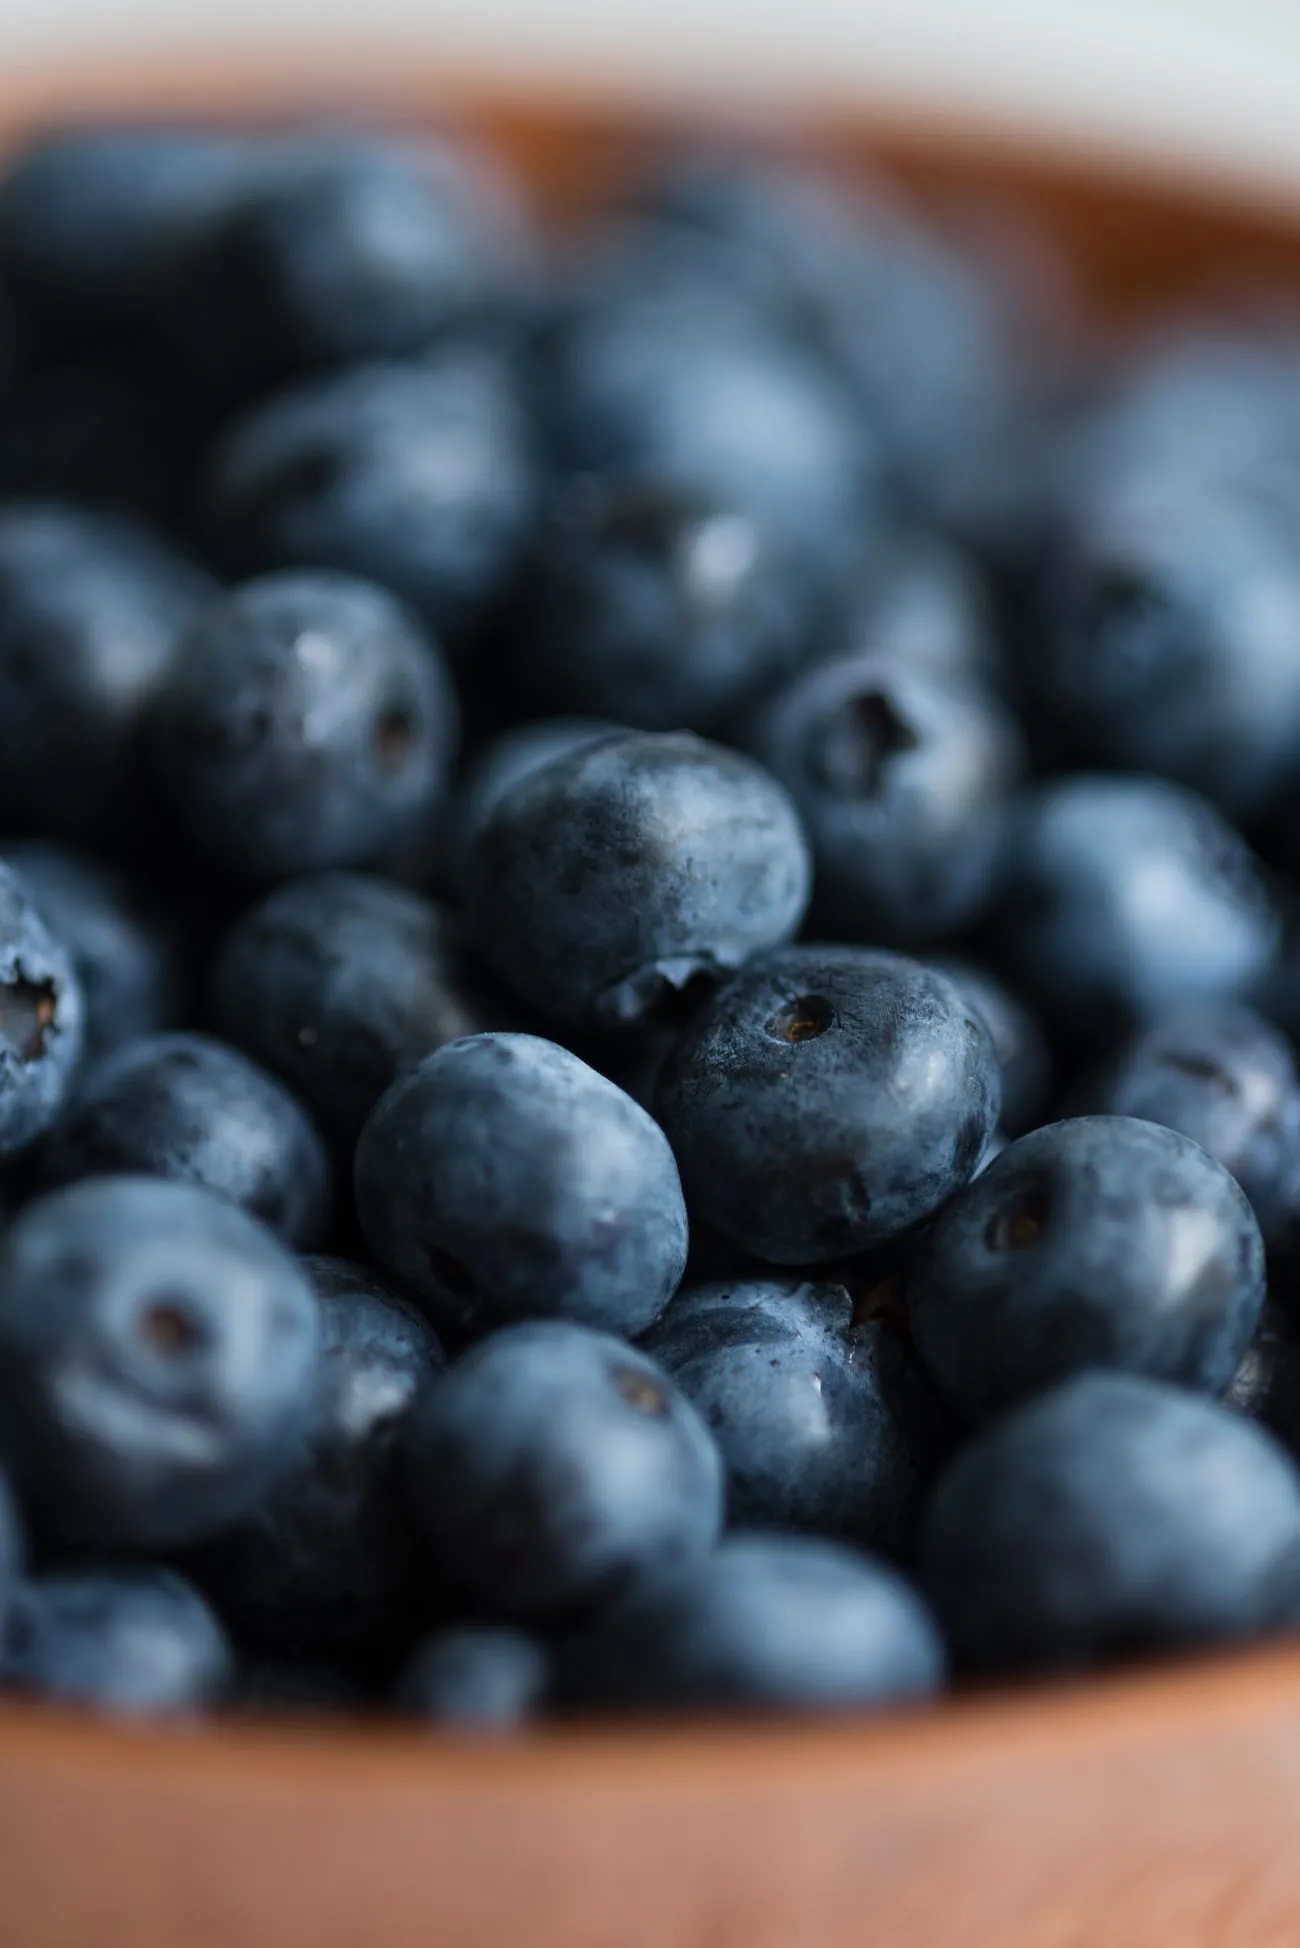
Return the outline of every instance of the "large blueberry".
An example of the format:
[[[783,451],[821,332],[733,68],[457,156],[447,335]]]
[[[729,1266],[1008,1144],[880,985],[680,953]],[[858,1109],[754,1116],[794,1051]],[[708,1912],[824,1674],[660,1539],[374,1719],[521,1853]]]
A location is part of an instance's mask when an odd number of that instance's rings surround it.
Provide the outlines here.
[[[161,1568],[127,1567],[50,1575],[26,1584],[0,1633],[0,1683],[58,1703],[86,1706],[110,1714],[134,1715],[194,1711],[218,1702],[233,1680],[235,1658],[217,1620],[197,1592],[177,1574]]]
[[[988,1029],[957,987],[940,973],[889,953],[804,946],[762,956],[703,1007],[670,1053],[659,1080],[655,1109],[675,1150],[691,1211],[745,1250],[773,1262],[799,1266],[844,1257],[892,1239],[927,1217],[971,1176],[997,1123],[1001,1092],[997,1058]]]
[[[330,1655],[381,1650],[401,1641],[418,1618],[420,1557],[401,1491],[397,1452],[402,1428],[419,1395],[445,1364],[439,1342],[418,1313],[359,1266],[316,1257],[304,1261],[318,1298],[323,1337],[319,1372],[297,1441],[255,1506],[198,1552],[190,1566],[242,1638],[266,1647]]]
[[[1056,1027],[1073,1039],[1139,1028],[1180,1006],[1242,997],[1263,977],[1277,950],[1279,925],[1276,908],[1252,852],[1205,800],[1174,784],[1147,777],[1067,776],[1045,784],[1022,804],[1013,823],[1005,858],[995,944],[1009,977]]]
[[[143,720],[171,665],[180,635],[212,593],[209,578],[143,532],[112,517],[32,502],[0,507],[0,815],[12,828],[102,842],[106,834],[142,820],[141,735]]]
[[[357,1209],[372,1253],[418,1297],[435,1322],[458,1339],[529,1317],[562,1317],[633,1338],[654,1323],[678,1285],[687,1259],[687,1218],[677,1167],[664,1133],[644,1109],[567,1049],[532,1035],[490,1033],[450,1042],[392,1085],[372,1114],[357,1145],[355,1179]]]
[[[374,580],[407,600],[428,627],[457,649],[501,596],[531,532],[539,489],[530,425],[508,365],[487,349],[454,344],[417,362],[370,364],[308,381],[255,407],[233,425],[213,455],[204,493],[208,524],[217,550],[236,573],[303,564],[347,571]]]
[[[42,1149],[39,1160],[42,1181],[54,1186],[93,1176],[128,1174],[165,1178],[198,1186],[258,1217],[289,1244],[302,1249],[318,1242],[327,1216],[330,1172],[323,1144],[303,1110],[282,1084],[238,1051],[210,1037],[192,1034],[163,1034],[126,1043],[90,1069],[78,1085],[71,1105]]]
[[[6,865],[0,863],[0,1161],[30,1146],[52,1123],[65,1102],[84,1044],[84,998],[69,955],[47,928],[24,882]]]
[[[937,1487],[922,1540],[925,1581],[957,1661],[969,1667],[1004,1670],[1083,1667],[1161,1649],[1184,1649],[1247,1638],[1294,1623],[1300,1598],[1300,1473],[1272,1438],[1227,1408],[1154,1381],[1123,1374],[1096,1374],[1078,1378],[1022,1407],[963,1451]]]
[[[1265,1292],[1264,1250],[1257,1223],[1237,1182],[1203,1148],[1175,1130],[1134,1118],[1102,1115],[1053,1123],[1019,1139],[944,1207],[921,1241],[907,1273],[909,1316],[915,1343],[932,1376],[954,1407],[971,1420],[986,1420],[1080,1372],[1115,1368],[1218,1393],[1234,1375],[1255,1328]]]
[[[397,1707],[409,1715],[463,1731],[486,1732],[506,1731],[538,1715],[545,1704],[551,1683],[551,1659],[542,1641],[520,1630],[502,1625],[477,1625],[444,1630],[420,1645],[400,1676],[395,1696]]]
[[[305,877],[278,889],[239,918],[215,957],[211,980],[211,1012],[218,1031],[284,1079],[341,1147],[351,1147],[373,1106],[396,1077],[439,1046],[486,1025],[449,919],[417,893],[360,874],[334,872]]]
[[[29,1204],[0,1240],[0,1438],[22,1494],[45,1534],[92,1549],[160,1548],[199,1539],[255,1503],[298,1436],[310,1404],[319,1353],[320,1322],[312,1290],[295,1262],[268,1232],[239,1210],[191,1186],[144,1178],[116,1177],[84,1181]]]
[[[920,1700],[941,1687],[945,1672],[944,1650],[934,1623],[918,1595],[892,1571],[840,1545],[811,1537],[740,1534],[727,1538],[714,1555],[650,1583],[609,1608],[571,1647],[565,1662],[566,1690],[579,1702],[638,1709],[715,1708],[831,1710],[879,1708]]]
[[[743,743],[789,790],[806,827],[815,865],[814,919],[827,937],[883,944],[916,944],[949,935],[974,919],[992,890],[1007,796],[1019,776],[1024,756],[1014,721],[992,698],[874,651],[811,668],[774,693],[743,731]]]
[[[347,576],[318,572],[283,572],[247,583],[206,608],[186,635],[153,714],[154,746],[171,802],[198,847],[221,863],[256,879],[273,880],[333,865],[364,864],[414,820],[431,817],[445,782],[458,728],[455,696],[438,652],[409,613],[383,590]]]
[[[809,853],[794,809],[784,789],[749,759],[688,735],[642,735],[606,740],[561,758],[518,782],[498,803],[470,848],[465,903],[476,943],[490,965],[526,999],[557,1020],[588,1026],[633,1025],[660,1010],[691,983],[715,984],[754,953],[790,938],[803,918],[810,887]]]
[[[705,1418],[722,1452],[728,1475],[728,1516],[731,1523],[828,1534],[897,1556],[909,1548],[925,1494],[951,1442],[949,1419],[897,1324],[890,1318],[855,1319],[854,1303],[842,1285],[757,1279],[685,1289],[641,1344],[667,1370]]]
[[[421,1397],[406,1426],[406,1472],[411,1508],[444,1582],[494,1613],[541,1620],[574,1611],[707,1556],[723,1518],[723,1468],[717,1449],[697,1413],[658,1365],[613,1336],[550,1319],[512,1326],[478,1343]]]

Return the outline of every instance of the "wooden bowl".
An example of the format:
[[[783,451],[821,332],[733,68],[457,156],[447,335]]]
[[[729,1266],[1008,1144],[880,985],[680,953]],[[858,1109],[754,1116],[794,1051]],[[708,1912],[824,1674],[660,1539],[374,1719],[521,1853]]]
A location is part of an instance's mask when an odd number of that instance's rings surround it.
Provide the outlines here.
[[[136,1730],[10,1703],[0,1707],[0,1945],[10,1948],[651,1948],[1295,1948],[1300,1925],[1300,1652],[1282,1649],[866,1722],[552,1730],[486,1746],[395,1726],[228,1725]],[[1300,205],[1086,153],[1031,151],[981,133],[906,127],[878,117],[811,128],[812,147],[844,160],[881,158],[925,196],[1009,194],[1052,228],[1093,300],[1113,311],[1164,302],[1223,270],[1300,272]],[[443,110],[486,135],[556,209],[586,201],[665,119],[633,106],[414,87],[408,78],[382,97],[403,114]],[[351,91],[259,70],[81,77],[0,90],[0,137],[49,114],[169,111],[250,114],[342,101]]]

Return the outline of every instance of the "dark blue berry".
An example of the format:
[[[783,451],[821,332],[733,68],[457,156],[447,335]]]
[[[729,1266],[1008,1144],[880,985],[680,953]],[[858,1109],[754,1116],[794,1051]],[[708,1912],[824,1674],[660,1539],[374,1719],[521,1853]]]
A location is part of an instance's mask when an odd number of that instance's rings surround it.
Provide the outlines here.
[[[957,987],[938,972],[893,955],[849,948],[796,947],[761,957],[701,1009],[667,1058],[656,1093],[656,1113],[673,1143],[691,1211],[744,1250],[778,1264],[812,1264],[859,1253],[900,1235],[928,1216],[973,1174],[997,1122],[1001,1082],[989,1031]]]
[[[485,959],[522,997],[556,1020],[591,1027],[632,1026],[661,1010],[692,983],[715,985],[751,955],[789,939],[801,921],[809,893],[809,859],[797,816],[784,790],[751,760],[688,735],[642,735],[613,739],[573,752],[518,782],[497,804],[472,845],[465,892],[474,939]]]
[[[123,1174],[158,1177],[192,1184],[249,1212],[297,1249],[318,1243],[327,1216],[330,1174],[324,1146],[305,1113],[286,1088],[240,1052],[204,1035],[166,1033],[126,1043],[89,1070],[77,1087],[72,1103],[40,1153],[41,1180],[52,1187],[92,1176]]]
[[[1022,1407],[964,1450],[938,1487],[925,1523],[923,1554],[926,1584],[957,1661],[978,1669],[1078,1668],[1145,1653],[1227,1643],[1294,1623],[1300,1594],[1300,1474],[1272,1438],[1229,1409],[1151,1380],[1116,1373],[1078,1378]]]
[[[551,1660],[541,1641],[513,1627],[480,1625],[448,1629],[422,1643],[403,1671],[394,1698],[403,1713],[463,1731],[504,1732],[537,1716],[546,1703],[551,1681]]]
[[[81,988],[68,953],[47,928],[23,880],[6,865],[0,863],[0,1162],[28,1148],[53,1122],[66,1101],[83,1047],[85,1010]]]
[[[924,1496],[952,1441],[948,1418],[894,1318],[855,1315],[854,1302],[840,1284],[753,1279],[684,1289],[641,1344],[665,1368],[709,1424],[728,1470],[728,1520],[745,1525],[818,1532],[898,1556],[911,1545]]]
[[[108,1714],[139,1715],[195,1711],[219,1702],[234,1678],[234,1657],[217,1620],[196,1591],[177,1574],[161,1568],[127,1567],[45,1576],[26,1585],[0,1634],[0,1682],[50,1701],[87,1706]]]
[[[566,1661],[567,1690],[580,1702],[641,1710],[696,1708],[788,1710],[876,1709],[918,1701],[942,1687],[946,1661],[938,1632],[922,1601],[896,1573],[842,1546],[813,1537],[735,1534],[711,1556],[636,1590],[609,1610],[574,1645]]]
[[[191,1186],[143,1178],[115,1177],[84,1181],[29,1204],[0,1240],[0,1438],[20,1490],[44,1534],[91,1549],[162,1548],[199,1539],[255,1504],[296,1440],[309,1409],[321,1338],[318,1309],[304,1274],[271,1234],[239,1210]]]
[[[1019,1139],[944,1207],[918,1246],[907,1273],[909,1320],[917,1348],[944,1396],[970,1421],[987,1420],[1081,1372],[1113,1368],[1219,1393],[1234,1375],[1257,1323],[1265,1292],[1264,1251],[1258,1227],[1239,1185],[1205,1150],[1177,1131],[1129,1117],[1103,1116],[1056,1122]]]
[[[722,1518],[723,1471],[719,1453],[696,1411],[657,1365],[618,1339],[571,1323],[547,1320],[508,1327],[473,1346],[421,1397],[406,1426],[406,1473],[412,1511],[440,1577],[472,1602],[496,1614],[542,1620],[578,1610],[708,1556]]]
[[[664,1133],[645,1110],[568,1050],[534,1036],[496,1033],[473,1036],[446,1045],[390,1087],[367,1122],[356,1152],[355,1191],[358,1212],[372,1252],[420,1301],[437,1325],[458,1339],[531,1317],[560,1317],[634,1338],[654,1323],[678,1285],[687,1256],[687,1218],[677,1168]]]

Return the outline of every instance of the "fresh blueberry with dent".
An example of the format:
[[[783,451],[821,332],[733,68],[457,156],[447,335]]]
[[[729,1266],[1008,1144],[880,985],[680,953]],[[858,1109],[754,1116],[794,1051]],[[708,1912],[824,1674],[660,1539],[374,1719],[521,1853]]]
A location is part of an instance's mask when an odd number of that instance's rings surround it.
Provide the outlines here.
[[[922,1555],[925,1584],[958,1665],[981,1671],[1073,1670],[1158,1651],[1185,1651],[1249,1639],[1294,1624],[1300,1595],[1300,1473],[1272,1437],[1226,1407],[1150,1379],[1110,1373],[1082,1376],[1024,1405],[963,1450],[935,1491],[925,1522]]]
[[[484,1006],[448,915],[420,895],[368,875],[336,872],[306,876],[277,889],[239,918],[216,953],[211,972],[211,1016],[217,1031],[284,1080],[341,1149],[350,1150],[374,1104],[397,1077],[439,1046],[487,1025]]]
[[[698,1414],[660,1367],[621,1340],[566,1321],[546,1320],[508,1327],[473,1346],[420,1398],[406,1426],[406,1489],[433,1568],[447,1587],[489,1615],[541,1622],[561,1619],[706,1558],[717,1539],[723,1512],[723,1467],[716,1447]]]
[[[557,1317],[634,1338],[653,1324],[678,1286],[687,1258],[687,1215],[676,1164],[664,1132],[643,1108],[570,1051],[532,1035],[487,1033],[448,1043],[391,1086],[368,1120],[355,1153],[356,1207],[372,1253],[419,1300],[437,1326],[459,1340],[529,1317]]]
[[[825,937],[910,946],[944,938],[975,920],[992,892],[1007,801],[1024,765],[1021,741],[1013,720],[993,698],[873,652],[809,668],[771,696],[741,731],[742,745],[788,788],[804,823],[815,864],[814,924]]]
[[[9,866],[0,862],[0,1162],[28,1148],[55,1120],[68,1098],[84,1042],[84,1000],[69,954],[49,931],[24,882]]]
[[[1016,1136],[1039,1124],[1052,1094],[1052,1058],[1048,1042],[1032,1011],[985,967],[961,958],[942,955],[928,957],[930,963],[955,982],[988,1026],[997,1053],[1002,1077],[1001,1129]]]
[[[933,1379],[956,1410],[971,1422],[986,1421],[1082,1372],[1105,1369],[1136,1373],[1217,1394],[1235,1374],[1256,1326],[1265,1294],[1264,1249],[1258,1226],[1239,1184],[1204,1149],[1175,1130],[1130,1117],[1102,1116],[1056,1122],[1018,1139],[943,1208],[920,1242],[907,1271],[908,1315],[914,1342]]]
[[[692,736],[643,734],[610,740],[573,752],[518,782],[497,804],[470,847],[465,906],[474,941],[490,966],[528,1002],[556,1021],[592,1028],[638,1025],[669,1006],[690,986],[715,986],[752,955],[787,940],[800,925],[810,892],[809,856],[797,815],[784,789],[750,759]]]
[[[419,1548],[404,1502],[398,1459],[401,1430],[415,1403],[446,1364],[437,1337],[415,1309],[362,1267],[331,1258],[308,1258],[303,1265],[316,1293],[323,1333],[319,1371],[299,1437],[256,1504],[191,1558],[188,1566],[242,1640],[267,1649],[352,1658],[390,1653],[419,1625],[422,1598]]]
[[[174,667],[158,698],[152,724],[154,749],[170,802],[197,846],[218,863],[254,878],[273,881],[320,868],[365,863],[415,819],[434,816],[459,734],[456,698],[438,652],[409,613],[383,590],[348,576],[317,572],[284,572],[247,583],[206,608],[183,638]]]
[[[855,1315],[854,1301],[842,1285],[756,1278],[683,1289],[641,1344],[691,1399],[711,1429],[728,1470],[728,1521],[747,1526],[821,1533],[895,1556],[907,1553],[926,1494],[952,1443],[952,1424],[895,1318]]]
[[[610,1607],[569,1647],[564,1666],[567,1693],[575,1703],[635,1710],[717,1709],[824,1711],[882,1709],[919,1702],[943,1687],[946,1659],[939,1633],[920,1596],[893,1571],[841,1545],[810,1536],[741,1533],[730,1535],[713,1555],[642,1587]]]
[[[544,1709],[552,1682],[551,1657],[540,1639],[505,1625],[468,1625],[442,1631],[424,1642],[405,1666],[395,1691],[395,1704],[406,1715],[462,1731],[503,1732],[534,1719]]]
[[[205,1035],[165,1033],[128,1042],[95,1064],[78,1083],[72,1103],[41,1150],[38,1166],[42,1183],[52,1187],[94,1176],[121,1174],[158,1177],[194,1185],[245,1210],[299,1250],[318,1243],[329,1210],[330,1170],[324,1146],[305,1112],[280,1082],[237,1050]]]
[[[0,1634],[0,1683],[52,1702],[82,1706],[113,1715],[133,1716],[198,1711],[220,1702],[234,1679],[234,1655],[219,1623],[195,1589],[173,1571],[156,1567],[133,1566],[49,1574],[25,1585]]]
[[[892,954],[852,948],[801,946],[761,956],[702,1007],[670,1053],[659,1078],[655,1111],[674,1148],[691,1212],[747,1252],[777,1264],[807,1265],[857,1254],[902,1235],[926,1218],[971,1177],[997,1124],[1002,1089],[996,1054],[987,1027],[958,987],[939,972]]]
[[[298,1438],[309,1412],[322,1338],[318,1308],[304,1273],[272,1234],[241,1211],[192,1186],[146,1178],[112,1177],[84,1181],[29,1203],[0,1239],[0,1442],[38,1533],[88,1551],[159,1550],[199,1540],[257,1503]]]

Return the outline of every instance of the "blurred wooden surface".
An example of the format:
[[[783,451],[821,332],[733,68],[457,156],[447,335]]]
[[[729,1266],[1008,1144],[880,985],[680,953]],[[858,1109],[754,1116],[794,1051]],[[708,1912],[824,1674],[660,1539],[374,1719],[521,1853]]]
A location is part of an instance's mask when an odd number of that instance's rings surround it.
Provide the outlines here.
[[[1079,1688],[947,1707],[922,1716],[860,1724],[549,1732],[498,1746],[474,1746],[384,1727],[124,1729],[0,1705],[0,1948],[550,1948],[1297,1948],[1300,1929],[1300,1652],[1282,1650]],[[841,117],[799,131],[809,146],[844,163],[881,159],[930,199],[1012,197],[1061,241],[1087,292],[1113,310],[1159,303],[1229,271],[1300,276],[1300,212],[1283,195],[1246,201],[1203,181],[1135,177],[1113,162],[877,119],[869,129]],[[650,141],[673,132],[663,118],[589,99],[449,95],[451,119],[481,131],[529,176],[549,208],[567,210],[600,197]],[[118,74],[0,88],[0,136],[61,112],[209,112],[258,121],[282,108],[342,107],[351,91],[264,68]],[[446,102],[409,76],[381,96],[401,120]]]

